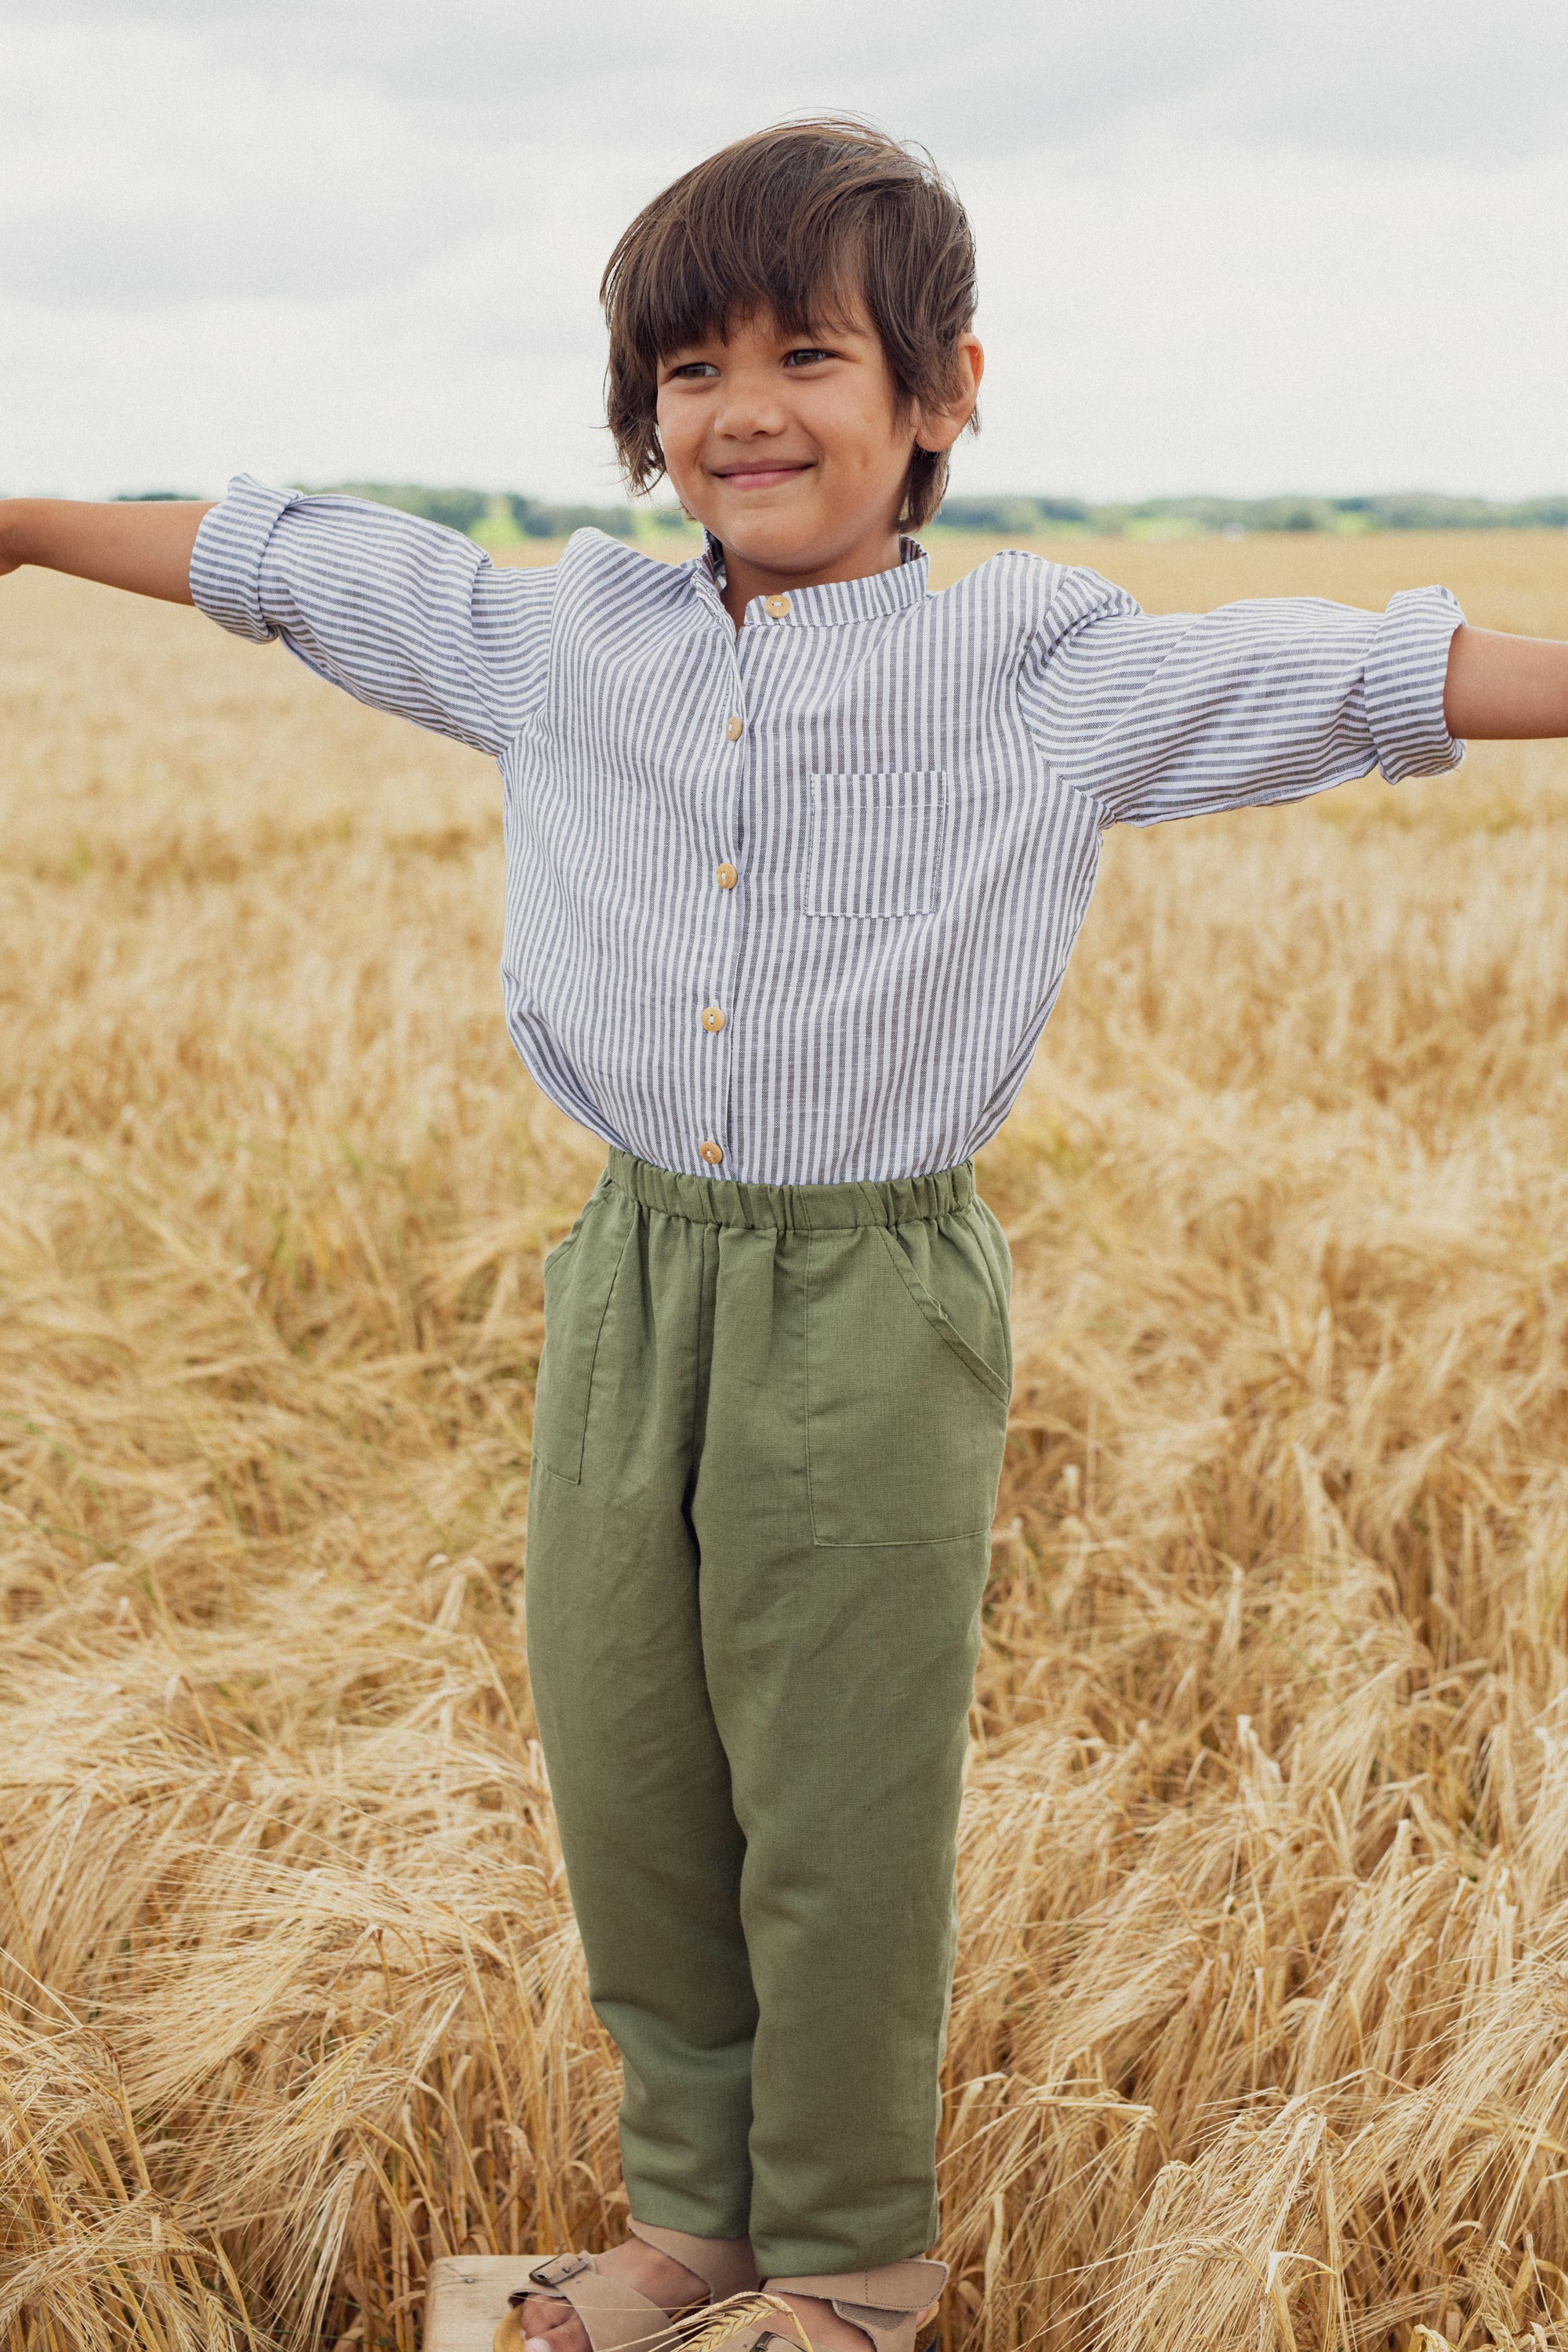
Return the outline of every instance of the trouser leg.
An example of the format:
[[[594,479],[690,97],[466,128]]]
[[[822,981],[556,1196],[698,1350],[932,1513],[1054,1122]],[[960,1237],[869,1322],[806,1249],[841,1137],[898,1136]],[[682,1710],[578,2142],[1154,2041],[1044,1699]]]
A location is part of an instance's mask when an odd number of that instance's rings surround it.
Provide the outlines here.
[[[528,1604],[535,1695],[595,2002],[626,2063],[622,2151],[637,2219],[710,2238],[751,2231],[765,2272],[805,2276],[863,2268],[915,2252],[933,2237],[937,2077],[952,1965],[953,1847],[965,1721],[1005,1422],[1007,1357],[1005,1250],[989,1215],[945,1179],[903,1187],[838,1187],[826,1202],[650,1176],[647,1192],[678,1207],[650,1213],[629,1189],[603,1189],[550,1276],[531,1517]],[[935,1190],[949,1208],[918,1211]]]
[[[740,1905],[760,2012],[752,2057],[752,2237],[763,2275],[842,2273],[917,2253],[936,2238],[935,2156],[940,2065],[953,1961],[956,1823],[989,1536],[1005,1432],[1008,1360],[1005,1248],[987,1213],[974,1205],[939,1226],[800,1233],[721,1232],[706,1438],[693,1500],[706,1680],[746,1843]]]
[[[528,1644],[534,1700],[596,2011],[624,2057],[623,2158],[633,2213],[642,2221],[709,2238],[741,2237],[749,2226],[752,2044],[757,2012],[738,1904],[743,1844],[731,1803],[729,1767],[710,1701],[700,1632],[697,1548],[683,1507],[704,1389],[706,1318],[711,1313],[712,1236],[700,1225],[647,1213],[603,1186],[547,1275],[547,1339],[538,1392],[526,1584]]]

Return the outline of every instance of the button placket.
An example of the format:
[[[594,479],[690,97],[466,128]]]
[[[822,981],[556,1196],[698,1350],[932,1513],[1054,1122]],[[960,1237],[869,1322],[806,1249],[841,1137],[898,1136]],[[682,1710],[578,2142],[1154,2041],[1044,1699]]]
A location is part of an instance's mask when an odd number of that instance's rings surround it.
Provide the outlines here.
[[[720,838],[726,854],[710,870],[721,904],[712,971],[696,977],[711,991],[698,1014],[703,1034],[704,1080],[701,1092],[710,1123],[697,1147],[699,1159],[710,1170],[719,1170],[731,1148],[731,1064],[727,1033],[735,991],[744,913],[736,893],[741,873],[735,860],[741,845],[742,805],[746,776],[748,738],[745,693],[733,631],[725,629],[732,699],[723,721],[720,764]]]

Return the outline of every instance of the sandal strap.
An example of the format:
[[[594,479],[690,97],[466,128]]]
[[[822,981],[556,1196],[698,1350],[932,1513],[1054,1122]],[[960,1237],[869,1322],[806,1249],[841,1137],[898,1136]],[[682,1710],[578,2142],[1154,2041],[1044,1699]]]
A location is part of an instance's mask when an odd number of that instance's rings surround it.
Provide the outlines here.
[[[915,2352],[921,2319],[936,2305],[950,2274],[942,2262],[910,2259],[856,2273],[769,2278],[769,2293],[794,2293],[826,2299],[839,2316],[860,2329],[870,2340],[877,2352]]]
[[[653,2352],[669,2336],[672,2314],[626,2284],[604,2275],[594,2256],[571,2253],[541,2258],[527,2266],[524,2275],[529,2283],[511,2296],[521,2345],[521,2305],[531,2294],[546,2294],[566,2301],[581,2318],[593,2352]]]
[[[899,2311],[919,2311],[939,2297],[948,2280],[948,2265],[939,2261],[910,2259],[852,2273],[795,2276],[770,2276],[766,2285],[770,2293],[795,2293],[831,2301],[845,2300],[864,2306]]]
[[[708,2239],[658,2225],[643,2223],[634,2218],[627,2221],[629,2231],[642,2241],[674,2260],[704,2282],[713,2303],[738,2294],[756,2293],[760,2284],[749,2240]]]

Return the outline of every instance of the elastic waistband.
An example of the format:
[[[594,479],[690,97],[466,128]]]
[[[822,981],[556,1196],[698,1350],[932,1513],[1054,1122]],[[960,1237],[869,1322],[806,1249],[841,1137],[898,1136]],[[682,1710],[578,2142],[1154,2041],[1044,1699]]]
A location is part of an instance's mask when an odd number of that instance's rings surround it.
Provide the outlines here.
[[[903,1179],[802,1186],[752,1184],[664,1171],[613,1148],[604,1179],[650,1210],[695,1223],[739,1228],[816,1231],[933,1220],[968,1208],[975,1197],[973,1164],[967,1161],[942,1172]]]

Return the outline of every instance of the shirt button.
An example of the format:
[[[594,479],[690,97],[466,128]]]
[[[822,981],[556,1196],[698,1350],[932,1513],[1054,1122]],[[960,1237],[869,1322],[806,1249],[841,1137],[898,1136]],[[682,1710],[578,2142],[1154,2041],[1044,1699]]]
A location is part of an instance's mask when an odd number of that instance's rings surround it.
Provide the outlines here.
[[[780,594],[769,595],[764,601],[764,608],[769,615],[775,619],[781,619],[787,616],[790,611],[790,600],[787,594]]]
[[[702,1011],[701,1021],[703,1028],[710,1033],[717,1033],[726,1025],[726,1016],[722,1010],[715,1005],[710,1005]]]
[[[712,1140],[705,1140],[699,1146],[699,1156],[706,1163],[711,1166],[715,1166],[722,1162],[723,1153],[721,1147]]]
[[[738,880],[738,873],[736,867],[729,862],[720,863],[716,870],[716,879],[720,887],[725,890],[731,890],[735,887]]]
[[[743,732],[743,721],[740,714],[731,714],[727,721],[726,733],[728,740],[732,743],[740,740]]]

